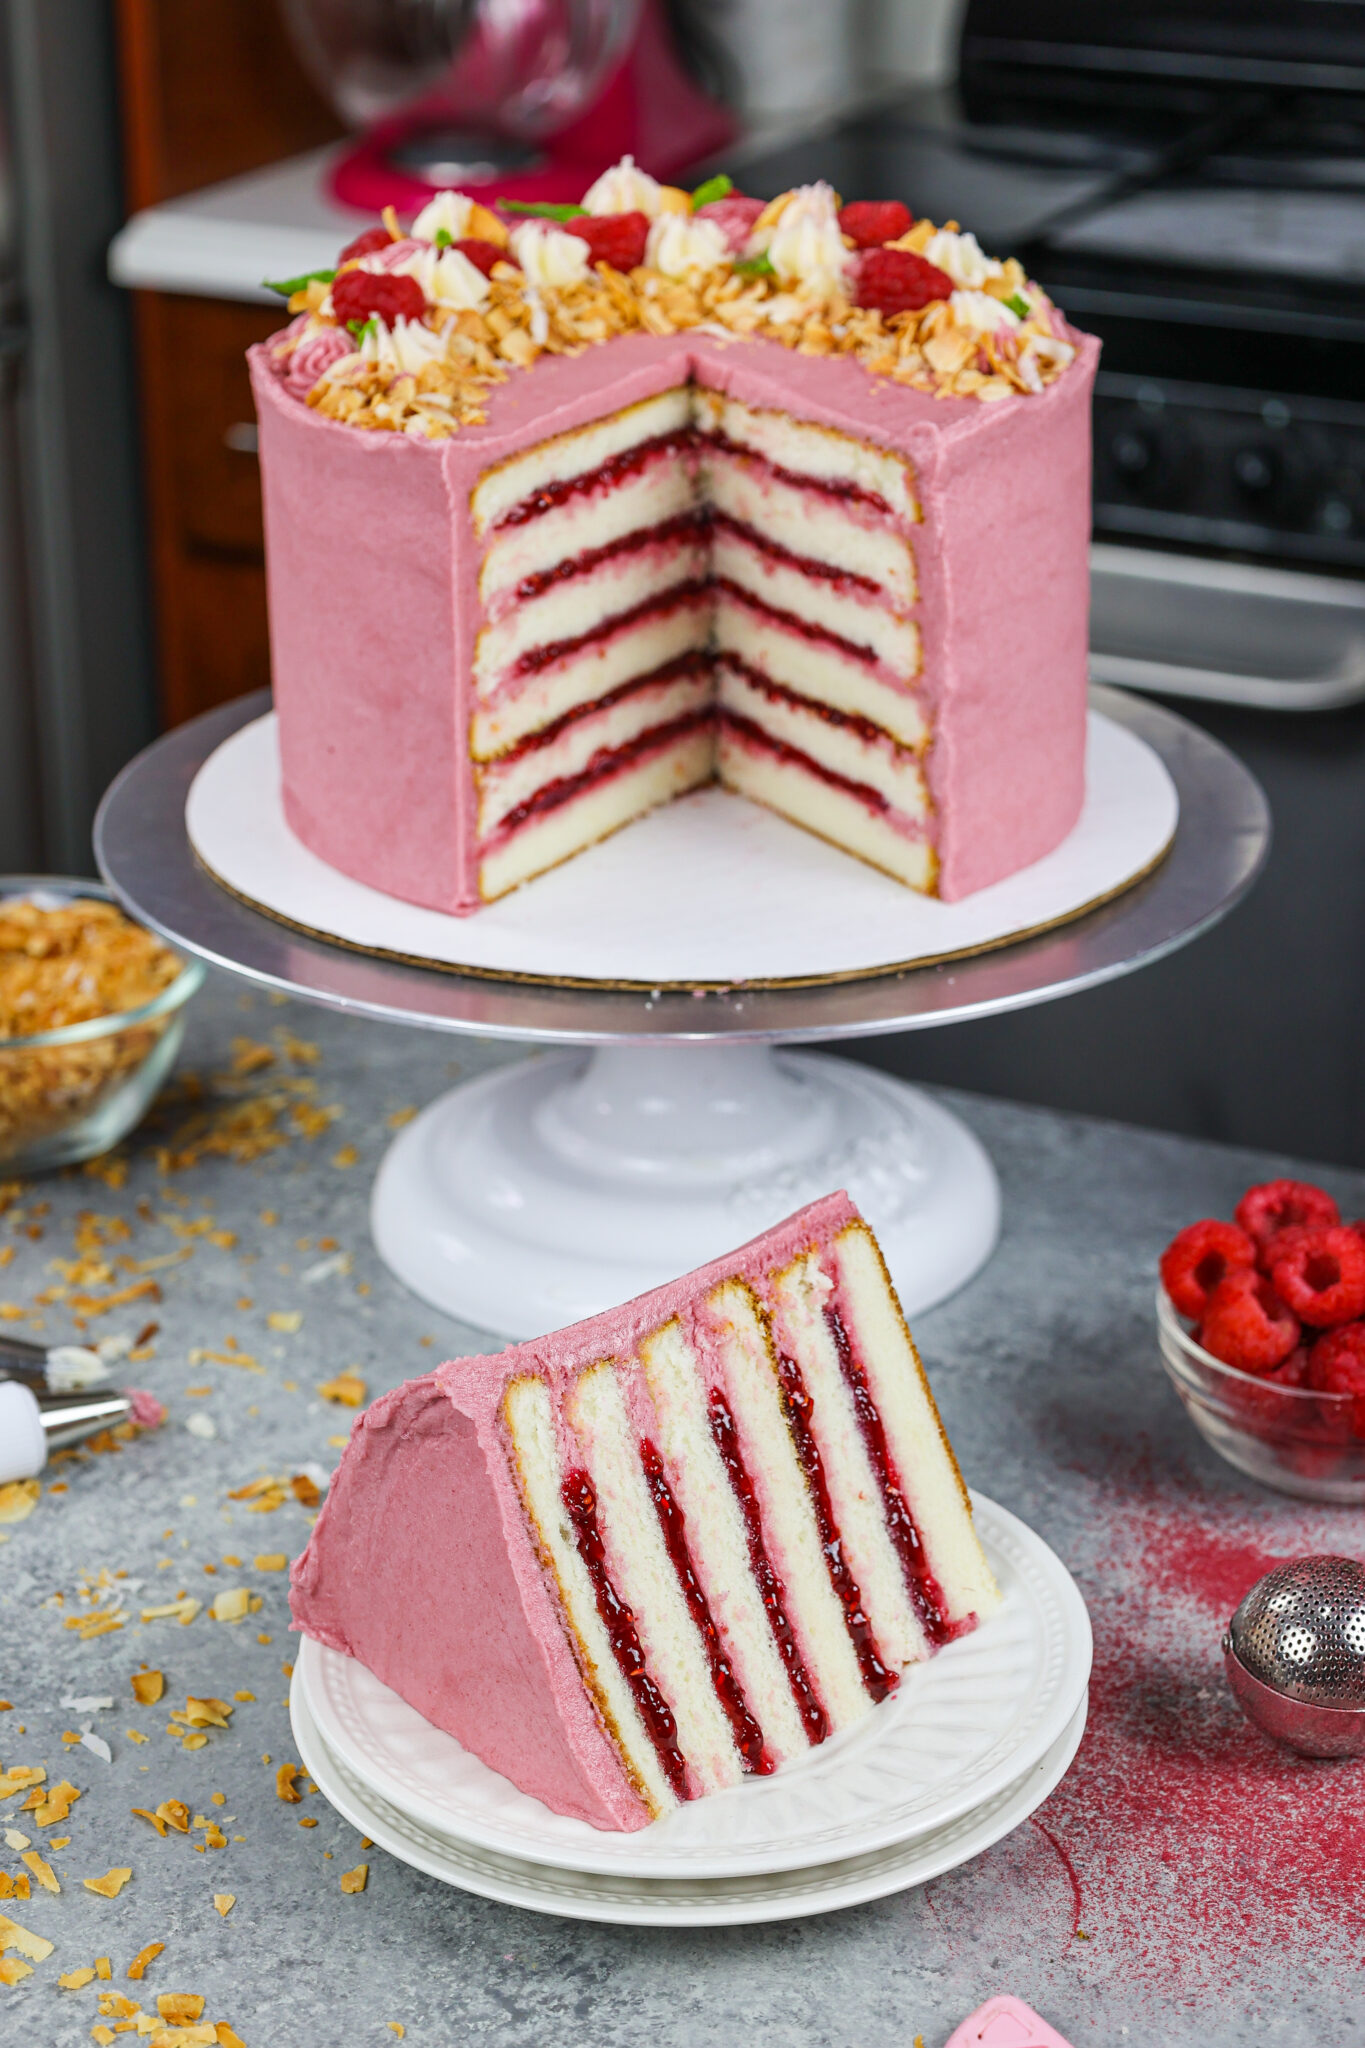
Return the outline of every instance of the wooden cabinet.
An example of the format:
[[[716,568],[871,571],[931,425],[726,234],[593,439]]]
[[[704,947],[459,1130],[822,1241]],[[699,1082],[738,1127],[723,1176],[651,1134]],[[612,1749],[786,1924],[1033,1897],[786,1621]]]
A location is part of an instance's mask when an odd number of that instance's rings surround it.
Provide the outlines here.
[[[174,724],[269,682],[259,477],[245,349],[282,324],[274,308],[164,293],[135,293],[145,490],[157,631],[159,697],[164,724]],[[300,71],[272,0],[118,0],[126,184],[130,212],[317,146],[340,132],[334,117]]]

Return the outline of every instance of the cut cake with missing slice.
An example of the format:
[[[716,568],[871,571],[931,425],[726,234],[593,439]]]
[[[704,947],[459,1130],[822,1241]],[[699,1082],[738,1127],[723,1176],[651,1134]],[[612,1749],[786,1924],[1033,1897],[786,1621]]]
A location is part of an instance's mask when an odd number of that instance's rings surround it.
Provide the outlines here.
[[[856,1720],[896,1688],[902,1671],[993,1612],[1000,1598],[973,1527],[969,1500],[873,1234],[843,1193],[814,1204],[733,1254],[611,1312],[491,1356],[454,1361],[381,1397],[356,1429],[292,1584],[295,1626],[360,1661],[435,1724],[551,1809],[605,1829],[636,1830],[688,1800],[773,1770]]]

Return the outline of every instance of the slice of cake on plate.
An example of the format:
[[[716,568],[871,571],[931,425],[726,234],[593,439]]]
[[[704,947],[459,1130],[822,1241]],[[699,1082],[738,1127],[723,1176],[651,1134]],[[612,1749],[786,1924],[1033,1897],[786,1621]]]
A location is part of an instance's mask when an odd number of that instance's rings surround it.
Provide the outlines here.
[[[355,242],[336,271],[293,282],[291,327],[250,354],[260,427],[274,679],[286,815],[302,841],[334,867],[399,897],[459,915],[476,910],[670,798],[716,778],[915,888],[955,900],[1039,858],[1066,837],[1082,805],[1087,655],[1090,395],[1098,344],[1072,331],[1018,264],[987,258],[970,234],[912,219],[900,204],[845,206],[822,184],[761,201],[672,192],[625,164],[597,183],[569,219],[507,221],[448,192],[402,233],[394,219]]]
[[[493,1356],[453,1361],[375,1401],[353,1435],[291,1587],[296,1627],[361,1662],[435,1724],[551,1809],[608,1829],[635,1830],[686,1801],[771,1771],[857,1720],[896,1689],[903,1670],[990,1615],[1000,1599],[973,1527],[969,1500],[872,1232],[842,1193],[812,1205],[735,1253],[619,1309]]]

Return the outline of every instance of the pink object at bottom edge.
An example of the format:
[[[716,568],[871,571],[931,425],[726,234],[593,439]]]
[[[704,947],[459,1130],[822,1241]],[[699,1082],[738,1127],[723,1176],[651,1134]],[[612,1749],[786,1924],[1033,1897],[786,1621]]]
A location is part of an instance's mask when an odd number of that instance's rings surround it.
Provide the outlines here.
[[[1023,2001],[1011,1995],[1001,1994],[991,1998],[965,2019],[950,2036],[944,2048],[1072,2048],[1054,2028]]]

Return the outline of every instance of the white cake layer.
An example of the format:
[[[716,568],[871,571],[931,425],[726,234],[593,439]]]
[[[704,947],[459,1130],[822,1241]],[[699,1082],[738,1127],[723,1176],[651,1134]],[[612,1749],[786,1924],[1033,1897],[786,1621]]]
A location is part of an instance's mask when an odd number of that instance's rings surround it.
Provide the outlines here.
[[[681,385],[567,433],[549,439],[485,471],[471,494],[471,512],[476,536],[481,539],[519,505],[551,486],[590,474],[606,462],[645,441],[684,430],[691,422],[691,394],[689,386]]]
[[[776,557],[766,555],[740,534],[718,527],[713,536],[711,559],[712,574],[730,581],[771,608],[789,615],[845,642],[853,650],[863,649],[898,675],[913,675],[919,668],[919,631],[915,622],[884,608],[863,592],[856,593],[829,579],[807,575]]]
[[[831,484],[848,484],[882,498],[894,515],[908,524],[920,518],[911,465],[889,451],[777,411],[754,408],[717,392],[696,390],[694,401],[695,418],[703,431],[723,434],[726,439],[759,455],[777,467]]]
[[[924,821],[929,815],[929,795],[918,756],[886,739],[869,739],[855,727],[838,724],[823,716],[818,708],[767,693],[724,662],[717,664],[718,698],[721,707],[749,720],[775,741],[793,748],[847,780],[875,790],[908,819]]]
[[[768,1336],[750,1289],[737,1281],[718,1288],[708,1304],[718,1324],[718,1356],[746,1470],[759,1503],[766,1550],[784,1592],[783,1603],[808,1674],[833,1731],[858,1720],[873,1704],[864,1687],[842,1606],[832,1584],[806,1479],[791,1440]]]
[[[720,780],[728,787],[773,810],[916,889],[932,893],[937,869],[931,842],[900,830],[885,813],[873,810],[850,793],[834,787],[814,774],[723,728],[718,739],[717,757]]]
[[[777,1341],[798,1366],[813,1404],[809,1424],[818,1446],[844,1558],[855,1581],[883,1664],[892,1671],[929,1655],[929,1646],[911,1605],[898,1555],[888,1532],[882,1490],[872,1466],[852,1399],[823,1310],[833,1286],[812,1252],[773,1278]]]
[[[485,901],[490,901],[604,838],[652,808],[713,778],[716,740],[709,724],[682,736],[554,808],[530,818],[479,860],[479,887]]]
[[[598,1499],[598,1524],[613,1585],[633,1612],[648,1671],[671,1708],[677,1726],[677,1744],[687,1763],[690,1793],[708,1793],[738,1782],[744,1773],[727,1716],[719,1703],[701,1635],[691,1618],[682,1586],[670,1556],[613,1362],[605,1362],[580,1374],[566,1400],[566,1417],[583,1448],[584,1461]]]
[[[961,1479],[875,1240],[865,1224],[853,1222],[838,1235],[832,1258],[842,1313],[866,1376],[870,1395],[880,1413],[902,1492],[920,1533],[930,1567],[944,1595],[952,1620],[984,1619],[998,1608],[1001,1598],[976,1534]]]
[[[656,1750],[618,1664],[598,1609],[592,1581],[578,1550],[562,1504],[562,1471],[549,1392],[541,1381],[530,1377],[514,1381],[507,1389],[503,1410],[515,1451],[517,1474],[524,1502],[554,1574],[586,1684],[637,1785],[656,1816],[673,1809],[678,1802],[662,1770]]]
[[[641,1346],[641,1359],[659,1426],[659,1449],[672,1493],[685,1519],[688,1549],[726,1653],[770,1756],[779,1763],[806,1750],[809,1744],[753,1573],[744,1518],[711,1431],[703,1363],[675,1319],[653,1333]]]
[[[706,576],[708,553],[706,541],[690,534],[678,535],[645,548],[609,558],[583,574],[550,586],[538,598],[520,603],[503,618],[486,626],[477,637],[473,668],[476,691],[482,700],[491,697],[523,658],[586,635],[610,631],[612,620],[682,584]]]
[[[488,542],[480,572],[479,591],[489,618],[496,618],[517,602],[517,588],[525,578],[550,572],[565,563],[672,520],[696,508],[697,497],[690,464],[673,448],[653,452],[640,471],[602,489],[577,495],[528,522],[495,529]]]
[[[492,834],[508,814],[549,784],[583,774],[596,754],[625,746],[647,732],[704,707],[712,701],[714,685],[709,674],[702,672],[644,685],[597,710],[573,719],[551,739],[475,770],[478,834],[481,839]]]
[[[717,592],[713,621],[713,641],[718,652],[731,652],[751,668],[799,694],[880,726],[901,746],[921,752],[931,736],[928,715],[921,699],[908,688],[896,687],[868,662],[857,658],[831,642],[811,639],[724,590]]]
[[[493,759],[582,705],[592,703],[627,684],[708,645],[710,608],[704,593],[637,620],[583,646],[542,669],[514,680],[490,702],[475,709],[470,726],[470,751],[476,762]]]
[[[712,508],[753,529],[765,540],[798,556],[874,582],[888,596],[896,610],[908,609],[917,598],[915,562],[911,543],[904,535],[864,514],[860,520],[845,502],[785,480],[760,463],[715,447],[706,450],[698,479],[704,499]]]

